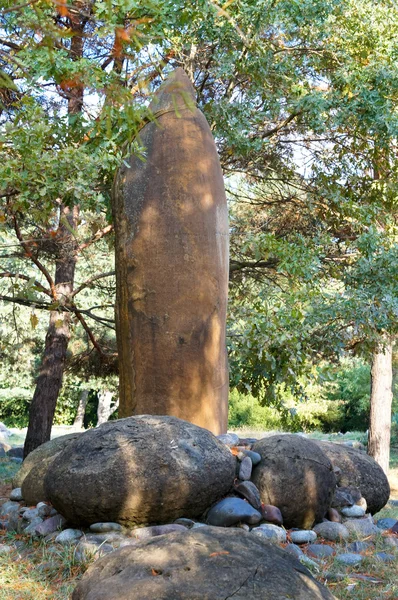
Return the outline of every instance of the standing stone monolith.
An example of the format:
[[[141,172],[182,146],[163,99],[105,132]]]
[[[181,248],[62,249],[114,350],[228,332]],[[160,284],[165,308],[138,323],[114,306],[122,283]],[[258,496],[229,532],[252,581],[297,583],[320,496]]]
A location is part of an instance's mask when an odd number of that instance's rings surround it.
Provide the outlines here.
[[[155,118],[143,127],[139,135],[145,150],[145,160],[133,155],[116,175],[113,202],[116,238],[116,272],[117,286],[116,319],[119,358],[120,390],[119,417],[141,414],[172,415],[206,428],[216,434],[226,432],[228,405],[228,371],[225,338],[229,252],[228,214],[222,173],[212,133],[204,116],[196,106],[194,89],[184,71],[178,67],[159,88],[150,107]]]

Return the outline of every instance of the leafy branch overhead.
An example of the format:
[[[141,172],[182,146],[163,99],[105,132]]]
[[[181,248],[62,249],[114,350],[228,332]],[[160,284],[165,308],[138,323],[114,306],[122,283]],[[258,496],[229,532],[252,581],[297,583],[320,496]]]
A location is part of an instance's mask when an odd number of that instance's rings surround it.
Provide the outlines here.
[[[296,381],[322,360],[337,361],[346,351],[371,352],[382,334],[397,334],[397,191],[398,7],[391,0],[314,0],[310,2],[241,1],[224,3],[212,2],[153,1],[35,0],[25,3],[6,0],[0,13],[0,279],[0,295],[8,312],[13,304],[35,309],[31,322],[39,333],[40,310],[72,315],[71,335],[88,354],[94,346],[101,357],[115,353],[112,335],[114,294],[111,192],[115,170],[131,152],[146,160],[139,133],[143,123],[153,118],[147,107],[154,92],[171,69],[182,65],[194,84],[198,101],[215,135],[229,197],[231,238],[229,343],[232,383],[274,402],[282,382],[301,392]],[[55,265],[71,259],[75,266],[73,286],[58,290]],[[72,225],[64,214],[75,209]]]

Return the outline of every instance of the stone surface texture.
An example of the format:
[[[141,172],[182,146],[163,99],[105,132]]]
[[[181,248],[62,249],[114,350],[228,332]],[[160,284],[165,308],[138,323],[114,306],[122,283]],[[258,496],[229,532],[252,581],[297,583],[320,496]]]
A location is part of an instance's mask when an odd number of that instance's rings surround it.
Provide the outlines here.
[[[45,490],[53,506],[74,525],[88,525],[102,521],[111,521],[130,526],[145,524],[160,524],[170,522],[180,517],[194,518],[200,516],[209,506],[227,493],[232,486],[235,474],[236,460],[228,448],[207,430],[177,418],[143,415],[105,423],[97,428],[88,430],[66,448],[54,461],[45,479]]]
[[[72,442],[80,436],[82,432],[73,433],[58,437],[43,444],[37,448],[27,456],[23,463],[21,468],[16,475],[13,481],[14,487],[22,487],[21,491],[25,502],[29,505],[35,505],[41,501],[47,500],[43,485],[44,480],[47,470],[50,466],[57,455]]]
[[[100,559],[89,568],[73,592],[72,600],[150,600],[158,599],[167,600],[224,600],[232,597],[236,600],[272,600],[293,597],[297,600],[331,600],[335,597],[313,578],[310,572],[294,558],[281,549],[263,542],[255,536],[239,529],[229,530],[207,527],[197,530],[189,530],[144,541],[132,547],[124,547]]]
[[[116,281],[117,285],[116,318],[120,379],[119,416],[124,417],[134,414],[172,415],[207,428],[216,434],[226,432],[228,407],[228,370],[225,337],[229,263],[227,205],[221,168],[213,136],[204,116],[196,106],[196,94],[185,72],[180,68],[175,70],[158,90],[150,107],[155,116],[140,131],[140,143],[146,148],[145,161],[135,153],[120,170],[115,180],[113,201],[116,241]]]
[[[324,522],[318,524],[314,526],[314,530],[317,534],[319,536],[329,541],[338,541],[346,539],[349,537],[349,532],[348,528],[344,525],[336,522]]]
[[[262,459],[260,463],[253,468],[252,480],[258,488],[263,503],[275,505],[281,510],[285,527],[311,528],[313,524],[321,520],[330,506],[332,496],[336,483],[334,471],[329,460],[316,443],[300,436],[290,434],[270,436],[259,441],[253,446],[253,450],[261,455]]]

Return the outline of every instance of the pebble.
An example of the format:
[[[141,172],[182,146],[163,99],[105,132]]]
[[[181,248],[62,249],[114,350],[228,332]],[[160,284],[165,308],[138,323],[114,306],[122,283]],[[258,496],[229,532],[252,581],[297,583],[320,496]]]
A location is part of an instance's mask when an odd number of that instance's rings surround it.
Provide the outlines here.
[[[308,554],[313,557],[318,558],[324,558],[328,557],[333,556],[336,552],[334,548],[326,544],[310,544],[307,549]]]
[[[355,566],[361,563],[362,562],[364,557],[359,554],[353,553],[344,553],[339,555],[337,555],[335,560],[340,563],[349,566]]]
[[[183,525],[185,527],[189,529],[193,528],[193,527],[195,523],[193,520],[186,518],[179,518],[174,521],[175,524]]]
[[[281,512],[279,508],[273,505],[267,505],[262,505],[262,513],[263,517],[267,522],[272,523],[276,525],[283,525],[283,517]]]
[[[303,552],[299,546],[293,543],[290,543],[283,549],[290,554],[291,554],[297,558],[298,558],[303,555]]]
[[[251,450],[243,450],[242,453],[251,459],[252,465],[254,466],[260,463],[261,459],[261,455],[258,453]]]
[[[17,514],[19,510],[20,506],[19,502],[9,501],[4,503],[1,507],[0,512],[0,516],[9,516],[12,514]]]
[[[256,438],[240,438],[239,441],[239,445],[242,446],[250,447],[250,448],[259,440]]]
[[[392,518],[383,518],[378,520],[376,524],[379,529],[386,530],[391,528],[398,522],[396,519]]]
[[[361,497],[355,504],[363,508],[366,514],[367,506],[367,502],[365,498],[363,497]]]
[[[340,508],[354,505],[355,503],[354,499],[350,492],[345,488],[341,488],[337,487],[335,491],[334,496],[332,500],[331,506],[335,508]]]
[[[360,518],[365,516],[365,509],[360,506],[356,504],[350,507],[343,507],[341,510],[342,515],[346,517],[355,518]]]
[[[21,518],[19,518],[18,512],[14,512],[9,515],[8,519],[5,524],[5,529],[6,527],[7,531],[12,532],[21,533],[24,527],[24,525],[28,525],[28,523],[27,522],[23,522]]]
[[[262,515],[247,502],[239,498],[231,497],[227,497],[222,500],[212,507],[208,513],[207,518],[207,523],[210,525],[226,527],[233,526],[240,522],[245,522],[251,525],[253,525],[261,521]]]
[[[247,481],[250,480],[253,465],[250,457],[246,456],[242,461],[240,465],[239,472],[239,479],[243,481]]]
[[[105,522],[98,522],[100,523],[95,523],[89,526],[90,530],[91,531],[95,533],[104,533],[113,531],[114,532],[121,532],[123,528],[122,527],[119,523],[109,522],[103,523]]]
[[[39,516],[44,518],[49,516],[50,515],[52,511],[52,507],[44,502],[39,502],[36,507]]]
[[[317,535],[315,531],[309,530],[295,530],[290,532],[290,537],[292,542],[296,544],[302,544],[314,542],[317,538]]]
[[[360,519],[352,519],[345,521],[344,526],[348,529],[350,533],[353,533],[359,536],[368,536],[381,531],[374,524],[371,516]]]
[[[3,544],[0,544],[0,555],[4,554],[8,554],[12,552],[13,550],[13,548],[11,546]]]
[[[36,527],[42,523],[43,523],[43,519],[41,517],[37,516],[30,520],[29,525],[24,529],[24,533],[31,535],[36,535]]]
[[[315,525],[313,529],[317,534],[319,536],[329,541],[337,541],[347,539],[349,536],[349,531],[345,525],[339,523],[329,522],[326,522]]]
[[[22,515],[22,518],[30,522],[39,517],[39,510],[36,508],[32,508],[24,511]]]
[[[317,563],[313,560],[304,554],[303,555],[298,557],[299,561],[306,566],[310,568],[312,568],[317,571],[319,571],[319,567]]]
[[[11,491],[10,496],[10,500],[13,501],[21,501],[23,500],[21,488],[15,488]]]
[[[369,542],[357,541],[355,541],[349,544],[348,543],[347,550],[350,552],[355,553],[359,553],[364,552],[375,545]]]
[[[287,538],[285,530],[280,527],[276,525],[270,524],[263,524],[257,527],[256,527],[251,530],[252,533],[261,537],[271,542],[280,543],[285,543]]]
[[[389,563],[394,561],[395,559],[396,558],[392,555],[384,552],[379,552],[374,555],[374,557],[375,559],[385,563]]]
[[[254,483],[250,481],[243,481],[236,486],[234,491],[245,498],[255,509],[261,511],[261,503],[260,494],[258,489]]]
[[[55,541],[55,542],[63,545],[72,544],[76,542],[83,536],[83,532],[77,529],[73,529],[69,528],[71,529],[66,529],[56,536]]]
[[[329,509],[326,514],[327,519],[332,522],[341,523],[342,519],[340,513],[334,508],[329,508]]]
[[[182,525],[176,524],[168,524],[162,525],[138,528],[131,530],[129,535],[136,539],[142,540],[151,538],[157,536],[172,533],[176,531],[186,531],[186,527]]]
[[[58,514],[54,516],[47,519],[40,524],[35,528],[35,533],[40,537],[44,537],[55,532],[56,532],[66,525],[66,519],[62,515]]]
[[[239,443],[239,436],[233,433],[229,433],[225,434],[221,434],[216,437],[224,444],[230,447],[237,446]]]

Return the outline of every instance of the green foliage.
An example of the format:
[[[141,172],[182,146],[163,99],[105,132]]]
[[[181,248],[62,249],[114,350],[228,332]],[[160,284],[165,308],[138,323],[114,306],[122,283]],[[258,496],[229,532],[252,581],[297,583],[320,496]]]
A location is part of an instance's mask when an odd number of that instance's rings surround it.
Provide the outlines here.
[[[234,428],[248,427],[259,428],[265,430],[277,430],[281,428],[282,422],[280,413],[274,408],[261,406],[256,398],[251,395],[242,395],[235,389],[230,391],[229,400],[228,426]]]
[[[370,399],[370,373],[369,366],[360,361],[345,361],[332,371],[325,385],[327,398],[335,403],[338,407],[336,423],[337,427],[335,430],[344,432],[353,430],[366,431],[369,427]]]

